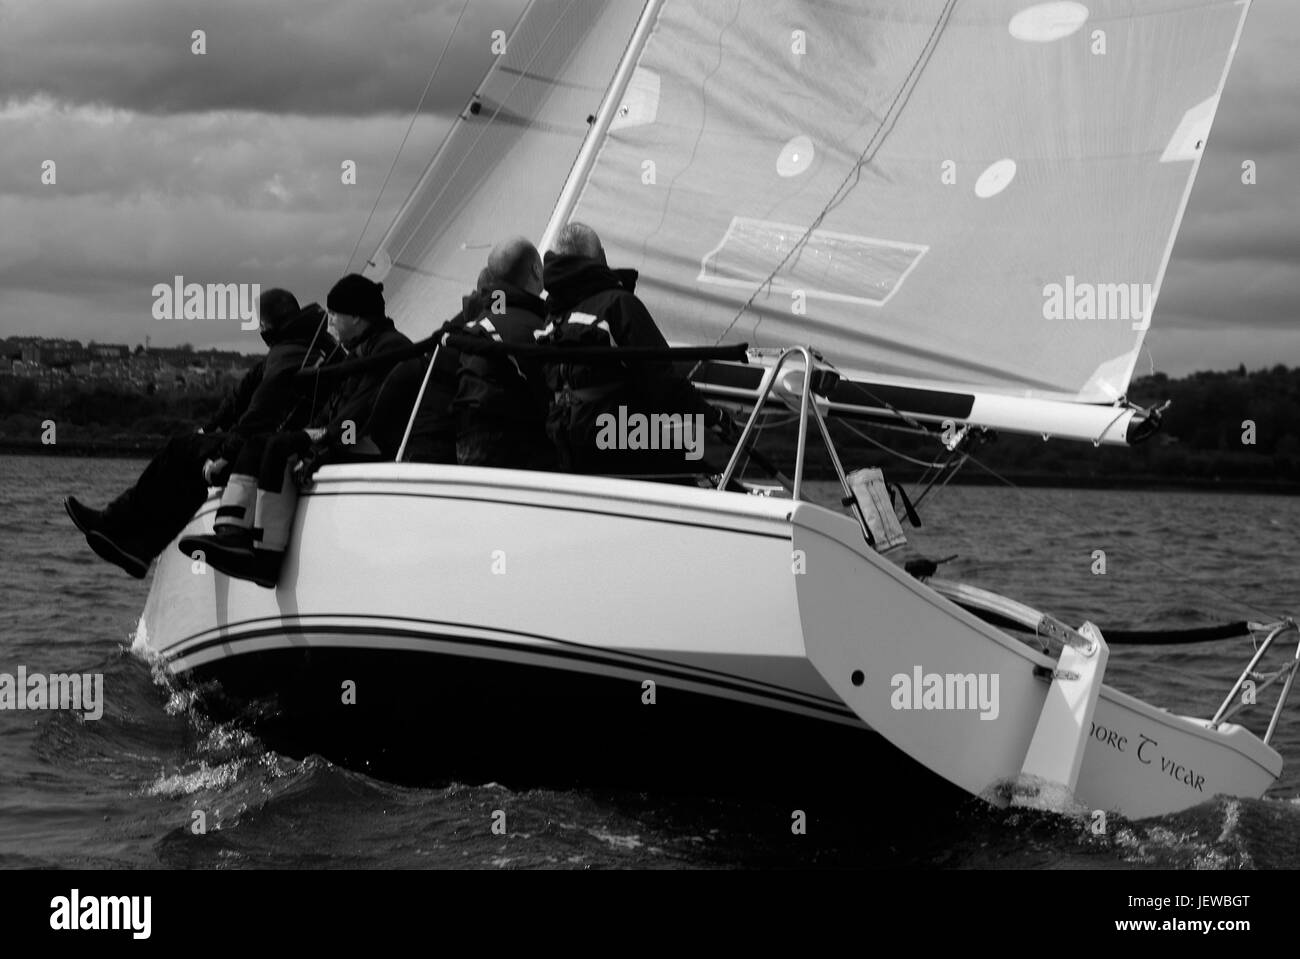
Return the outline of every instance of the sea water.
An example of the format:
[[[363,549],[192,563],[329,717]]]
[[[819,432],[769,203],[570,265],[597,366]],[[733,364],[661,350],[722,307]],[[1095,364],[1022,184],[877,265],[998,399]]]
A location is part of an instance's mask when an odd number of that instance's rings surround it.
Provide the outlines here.
[[[1135,822],[1112,817],[1099,835],[1092,818],[990,808],[976,801],[924,822],[907,822],[908,783],[880,783],[877,794],[849,804],[857,814],[806,809],[806,831],[792,831],[792,812],[759,793],[742,798],[659,794],[650,783],[641,791],[511,789],[507,769],[496,781],[401,787],[313,758],[269,752],[248,729],[212,724],[192,710],[190,694],[172,688],[130,647],[148,586],[94,557],[61,509],[64,494],[100,506],[138,475],[141,461],[0,456],[0,672],[103,676],[102,715],[94,721],[75,710],[0,711],[0,867],[298,867],[649,868],[851,866],[1296,868],[1300,856],[1300,694],[1284,716],[1273,743],[1289,761],[1282,780],[1262,801],[1215,798],[1179,814]],[[950,487],[923,504],[924,529],[907,529],[912,548],[933,558],[959,554],[941,574],[1005,593],[1077,625],[1084,620],[1125,629],[1194,626],[1300,610],[1294,531],[1300,527],[1300,499],[1236,494]],[[1174,712],[1210,716],[1250,656],[1249,639],[1178,647],[1112,647],[1106,682]],[[1246,713],[1245,723],[1262,733],[1268,712]]]

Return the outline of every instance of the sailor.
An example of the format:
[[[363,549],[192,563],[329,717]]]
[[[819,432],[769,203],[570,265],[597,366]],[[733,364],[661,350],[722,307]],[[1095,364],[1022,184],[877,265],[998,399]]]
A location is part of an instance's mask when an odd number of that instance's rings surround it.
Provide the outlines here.
[[[610,444],[606,439],[611,419],[624,424],[638,414],[701,418],[705,427],[731,432],[731,420],[724,410],[710,406],[687,379],[677,373],[668,362],[623,363],[613,362],[551,362],[546,367],[547,381],[554,394],[548,418],[548,431],[557,450],[562,469],[586,473],[656,474],[711,471],[683,456],[683,449],[647,449],[635,443]],[[537,335],[539,342],[574,346],[667,348],[667,343],[643,303],[635,294],[636,270],[610,270],[600,238],[590,226],[574,222],[561,229],[544,262],[544,284],[548,293],[549,325]]]
[[[554,448],[545,431],[550,393],[539,363],[522,356],[465,352],[460,356],[457,392],[452,405],[457,419],[457,461],[463,465],[526,469],[548,469],[554,464]],[[532,346],[546,322],[547,307],[543,299],[543,266],[537,248],[525,237],[514,237],[496,246],[490,254],[487,268],[494,281],[476,316],[465,326],[465,333],[498,343]]]
[[[418,398],[421,405],[416,412],[403,458],[409,462],[453,464],[457,463],[456,444],[456,425],[452,402],[456,393],[460,353],[454,348],[442,343],[431,357],[415,357],[398,363],[387,377],[377,397],[365,432],[376,444],[386,459],[395,459],[411,416],[411,411]],[[490,271],[485,268],[480,272],[474,291],[463,297],[461,313],[452,322],[453,328],[460,329],[481,314],[493,281]]]
[[[310,398],[297,388],[294,376],[301,368],[322,362],[336,344],[324,331],[325,314],[316,303],[302,309],[291,292],[276,288],[263,292],[259,299],[260,334],[268,347],[268,355],[244,376],[235,391],[226,398],[215,417],[196,432],[173,438],[152,460],[135,483],[101,511],[89,508],[70,495],[65,501],[65,508],[96,554],[138,578],[144,577],[153,558],[181,531],[205,500],[209,485],[224,485],[231,464],[249,436],[305,424],[310,417]]]
[[[244,446],[234,466],[210,536],[183,537],[178,546],[189,557],[201,553],[209,565],[233,577],[250,580],[270,589],[276,587],[297,506],[298,491],[293,472],[305,460],[307,477],[320,462],[375,461],[385,456],[363,432],[377,395],[391,367],[380,366],[357,372],[338,383],[325,409],[309,427],[251,439]],[[386,315],[381,285],[352,273],[332,287],[326,302],[338,339],[353,359],[362,359],[410,346],[410,341]]]

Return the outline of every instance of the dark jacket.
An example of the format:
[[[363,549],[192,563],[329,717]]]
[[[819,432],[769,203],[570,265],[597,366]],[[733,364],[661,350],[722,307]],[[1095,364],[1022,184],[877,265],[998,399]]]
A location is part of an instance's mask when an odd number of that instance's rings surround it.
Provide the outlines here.
[[[262,378],[265,362],[264,357],[245,373],[233,391],[227,393],[215,414],[203,427],[204,433],[214,433],[229,430],[234,426],[247,408]]]
[[[548,292],[549,331],[537,339],[557,345],[640,347],[667,347],[667,343],[644,305],[634,294],[638,273],[634,270],[611,270],[604,264],[586,257],[546,254],[543,279]],[[549,363],[546,368],[547,381],[553,391],[615,385],[620,385],[630,408],[687,414],[702,413],[711,424],[717,415],[692,385],[667,362],[629,364]]]
[[[669,362],[551,362],[546,363],[546,378],[553,395],[547,427],[564,469],[612,474],[698,473],[699,461],[684,459],[681,451],[665,449],[609,449],[601,424],[624,413],[691,417],[702,416],[705,427],[717,423],[720,415]],[[586,258],[548,253],[544,263],[544,279],[549,295],[548,327],[537,335],[539,342],[561,346],[666,348],[666,342],[644,305],[634,294],[637,272],[629,270],[612,271],[601,262]]]
[[[458,416],[462,429],[536,429],[540,435],[545,423],[550,397],[542,369],[536,361],[521,357],[463,352],[460,357],[457,389],[452,405]],[[492,309],[499,300],[489,300],[465,328],[464,333],[495,342],[535,346],[537,333],[546,325],[547,304],[539,297],[519,289],[502,285],[503,309],[499,314]]]
[[[346,377],[337,385],[325,410],[315,421],[315,425],[325,427],[326,433],[321,443],[331,447],[340,443],[347,423],[352,422],[355,438],[360,439],[370,418],[372,408],[382,385],[392,368],[387,365],[376,368],[363,370]],[[361,339],[352,345],[348,359],[361,359],[396,350],[411,345],[409,338],[395,329],[392,320],[386,317],[381,321],[373,321]]]
[[[460,355],[456,348],[440,345],[433,359],[435,367],[425,381],[429,361],[427,357],[415,357],[399,363],[386,377],[377,397],[364,433],[374,441],[386,458],[395,459],[422,384],[425,388],[412,429],[405,457],[408,461],[421,462],[456,463],[456,425],[451,405],[456,389]],[[463,298],[461,312],[451,323],[462,327],[481,312],[480,293],[476,291]]]
[[[296,374],[324,361],[336,345],[323,327],[324,312],[317,304],[310,304],[268,336],[269,351],[261,365],[262,372],[246,407],[228,432],[228,437],[219,455],[231,461],[247,436],[302,428],[310,419],[313,407],[310,384],[297,379]]]

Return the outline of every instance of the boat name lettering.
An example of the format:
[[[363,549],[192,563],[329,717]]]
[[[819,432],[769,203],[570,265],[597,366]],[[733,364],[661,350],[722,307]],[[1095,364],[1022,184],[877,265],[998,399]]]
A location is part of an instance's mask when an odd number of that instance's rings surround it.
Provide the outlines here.
[[[1158,742],[1142,734],[1138,734],[1142,740],[1137,749],[1138,760],[1145,764],[1151,764],[1151,760],[1144,758],[1143,753],[1144,748],[1148,745],[1158,745]]]
[[[1119,735],[1117,731],[1101,726],[1093,721],[1089,734],[1092,738],[1124,753],[1127,742],[1127,737]]]
[[[1204,775],[1196,773],[1192,768],[1185,766],[1166,756],[1156,754],[1162,772],[1167,774],[1200,792],[1204,792]],[[1148,746],[1158,747],[1158,741],[1139,733],[1142,742],[1138,745],[1137,754],[1138,758],[1143,764],[1151,765],[1154,760],[1145,756],[1143,750]]]
[[[1203,792],[1204,776],[1197,774],[1190,768],[1177,763],[1170,759],[1160,756],[1161,770],[1168,773],[1172,777],[1198,790]]]

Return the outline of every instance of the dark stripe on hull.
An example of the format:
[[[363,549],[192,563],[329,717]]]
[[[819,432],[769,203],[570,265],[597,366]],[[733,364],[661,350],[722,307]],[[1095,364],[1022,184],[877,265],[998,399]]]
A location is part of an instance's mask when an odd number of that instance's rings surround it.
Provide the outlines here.
[[[895,801],[916,802],[921,792],[940,805],[960,802],[963,793],[924,770],[871,731],[658,685],[655,704],[645,704],[640,682],[546,667],[416,651],[293,647],[231,656],[195,668],[182,678],[199,684],[202,709],[218,720],[237,719],[252,727],[269,747],[293,757],[313,753],[380,778],[409,783],[500,781],[512,787],[627,787],[657,791],[752,794],[756,788],[769,798],[836,795],[866,802],[863,790],[895,792]],[[343,703],[346,682],[355,683],[355,704]]]
[[[216,647],[231,646],[231,655],[243,654],[239,644],[265,637],[302,635],[330,635],[354,637],[357,644],[350,647],[362,656],[376,647],[366,641],[366,636],[382,636],[460,644],[495,650],[508,650],[522,655],[543,656],[607,668],[638,671],[662,681],[675,679],[714,687],[719,690],[762,696],[777,705],[786,704],[824,711],[829,717],[853,719],[854,715],[840,700],[796,692],[775,684],[740,678],[712,669],[685,666],[665,659],[596,648],[590,646],[517,631],[504,631],[515,636],[544,640],[550,646],[470,637],[465,635],[432,631],[429,626],[454,626],[448,623],[408,619],[414,628],[398,628],[370,623],[363,627],[315,624],[308,622],[288,624],[278,621],[258,628],[253,620],[229,625],[220,633],[201,640],[190,639],[167,649],[162,657],[170,665]],[[399,618],[391,617],[389,622],[400,622]]]

